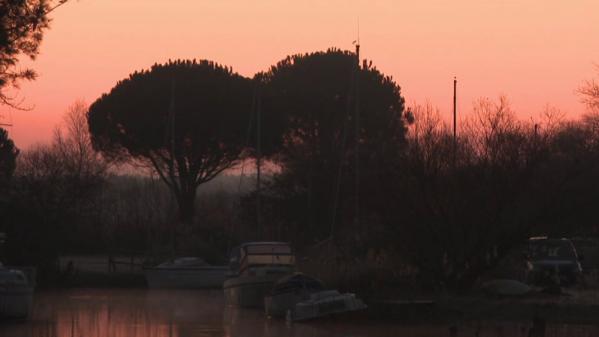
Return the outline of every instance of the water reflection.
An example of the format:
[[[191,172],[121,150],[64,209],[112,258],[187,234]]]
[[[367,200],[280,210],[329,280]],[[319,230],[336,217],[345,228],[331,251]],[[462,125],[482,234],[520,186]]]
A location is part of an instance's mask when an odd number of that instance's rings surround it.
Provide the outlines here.
[[[312,337],[345,336],[360,337],[364,336],[385,337],[397,336],[422,337],[437,337],[450,336],[449,325],[413,325],[387,323],[319,322],[300,324],[290,324],[280,321],[265,319],[262,312],[225,307],[221,291],[190,291],[110,290],[83,289],[77,290],[37,293],[32,320],[22,323],[0,323],[0,336],[5,337],[221,337]],[[469,322],[458,325],[456,336],[519,337],[529,336],[530,323]],[[560,324],[547,326],[546,336],[598,336],[599,332],[597,327]]]

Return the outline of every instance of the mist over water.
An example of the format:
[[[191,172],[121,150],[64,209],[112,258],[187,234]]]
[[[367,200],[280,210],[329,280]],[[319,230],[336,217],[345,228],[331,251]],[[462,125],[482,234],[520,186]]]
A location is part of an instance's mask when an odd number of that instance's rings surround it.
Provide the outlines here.
[[[262,311],[237,309],[225,307],[221,291],[191,291],[108,289],[80,289],[76,290],[41,292],[36,295],[34,311],[30,320],[26,322],[3,322],[0,326],[0,336],[5,337],[202,337],[250,337],[307,336],[314,337],[337,336],[364,337],[368,336],[381,337],[393,336],[428,337],[450,336],[450,323],[437,324],[394,322],[349,322],[340,319],[293,324],[265,318]],[[458,336],[481,336],[498,337],[503,336],[526,337],[530,326],[528,322],[509,323],[505,322],[463,322],[457,324]],[[596,336],[599,331],[599,327],[568,325],[549,325],[546,336]]]

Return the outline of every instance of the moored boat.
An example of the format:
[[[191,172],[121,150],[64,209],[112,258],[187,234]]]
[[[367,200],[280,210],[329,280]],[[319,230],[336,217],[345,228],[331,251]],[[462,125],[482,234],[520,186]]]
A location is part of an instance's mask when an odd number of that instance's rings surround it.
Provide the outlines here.
[[[33,283],[29,281],[24,272],[20,270],[2,267],[0,263],[0,318],[14,318],[23,319],[28,317],[31,311],[33,296]]]
[[[144,272],[148,286],[151,288],[169,288],[188,289],[211,288],[218,288],[222,287],[228,267],[224,266],[216,266],[208,265],[203,259],[196,257],[183,257],[168,261],[154,267],[144,268]]]
[[[270,291],[275,283],[281,278],[292,273],[295,265],[295,257],[289,244],[281,242],[250,242],[242,245],[232,251],[230,259],[230,273],[223,286],[225,297],[225,302],[229,305],[237,306],[245,308],[262,308],[264,305],[264,298]]]
[[[284,318],[295,321],[314,319],[330,315],[366,309],[367,307],[362,300],[358,298],[352,293],[346,293],[342,294],[335,290],[326,290],[323,284],[318,280],[300,273],[296,273],[278,281],[274,286],[269,296],[265,296],[265,309],[267,316],[272,317]]]

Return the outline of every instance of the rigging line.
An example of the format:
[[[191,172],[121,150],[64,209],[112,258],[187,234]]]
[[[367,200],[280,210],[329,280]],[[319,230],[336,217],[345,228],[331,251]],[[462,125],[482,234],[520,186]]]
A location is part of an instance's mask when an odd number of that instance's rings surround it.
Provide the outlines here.
[[[352,67],[350,79],[350,84],[346,102],[346,114],[344,119],[343,130],[343,134],[341,146],[340,160],[338,170],[336,183],[334,195],[334,203],[332,209],[332,219],[330,229],[329,238],[332,238],[334,233],[337,214],[337,210],[339,202],[339,193],[341,182],[341,176],[343,167],[343,163],[344,151],[346,146],[348,135],[348,129],[351,106],[352,101],[351,96],[352,91],[355,84],[355,78],[357,74],[355,67]]]
[[[254,87],[252,97],[252,101],[250,109],[249,120],[248,126],[246,134],[245,148],[247,152],[249,146],[253,121],[253,117],[255,108],[256,100],[256,87]],[[244,159],[241,164],[241,169],[239,177],[238,190],[238,194],[241,194],[241,188],[244,175],[246,160]],[[231,251],[232,240],[229,235],[227,242],[227,251]],[[234,233],[234,226],[235,226],[233,222],[231,222],[230,230]]]
[[[255,86],[253,91],[252,98],[252,102],[250,110],[250,116],[247,130],[246,137],[245,148],[247,149],[249,146],[254,115],[255,111],[256,101],[256,92],[257,90]],[[238,194],[239,192],[240,194],[241,190],[242,181],[244,177],[244,173],[246,160],[243,160],[241,169],[239,182],[238,187]]]
[[[257,147],[256,172],[256,189],[257,193],[256,197],[257,217],[258,230],[262,232],[261,235],[263,236],[265,235],[265,231],[262,225],[261,202],[261,162],[262,158],[261,141],[261,94],[260,87],[257,88],[258,94],[257,93],[256,112],[256,131],[257,129],[256,138]]]
[[[169,125],[168,125],[170,136],[170,146],[169,151],[171,164],[171,168],[168,169],[173,171],[171,173],[175,178],[177,175],[177,171],[175,165],[177,164],[175,152],[175,141],[176,143],[175,136],[175,80],[173,77],[171,84],[171,98],[169,106]],[[177,184],[176,183],[173,179],[173,184]]]
[[[166,116],[165,125],[164,138],[163,143],[166,149],[167,148],[169,147],[170,133],[170,129],[171,117],[173,105],[173,83],[171,80],[171,95],[169,101],[169,105]]]
[[[182,185],[181,183],[178,187],[176,178],[175,159],[175,85],[175,78],[171,79],[170,97],[165,134],[165,145],[167,148],[168,154],[170,158],[165,159],[168,172],[173,188],[173,193],[171,193],[171,202],[175,202],[177,190],[181,191]],[[177,221],[171,227],[170,235],[171,245],[171,257],[174,257],[177,245]],[[170,163],[167,161],[170,160]],[[158,173],[160,173],[158,169]]]

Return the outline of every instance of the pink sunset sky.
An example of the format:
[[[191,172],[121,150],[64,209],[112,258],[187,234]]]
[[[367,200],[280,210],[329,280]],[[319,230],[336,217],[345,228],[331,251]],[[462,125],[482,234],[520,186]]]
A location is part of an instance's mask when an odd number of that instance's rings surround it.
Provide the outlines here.
[[[49,140],[64,111],[76,100],[93,101],[133,71],[150,67],[153,63],[182,58],[210,59],[230,66],[243,75],[251,76],[290,54],[323,50],[332,47],[352,49],[352,41],[356,39],[359,18],[362,57],[371,60],[382,71],[397,81],[408,104],[430,102],[448,116],[451,112],[453,75],[458,76],[458,108],[461,116],[469,114],[475,98],[507,95],[521,119],[537,116],[547,104],[562,109],[573,119],[585,110],[576,91],[583,81],[598,76],[594,63],[599,62],[599,0],[455,0],[409,1],[387,0],[295,0],[72,0],[52,14],[52,28],[47,31],[37,60],[22,63],[37,70],[40,76],[36,81],[23,84],[18,96],[25,99],[24,105],[33,107],[32,111],[16,111],[4,106],[0,107],[1,121],[14,124],[9,130],[18,147],[25,149],[32,144]]]

